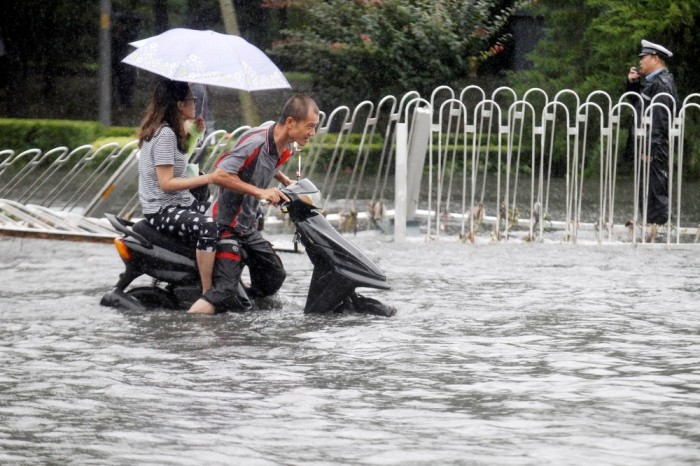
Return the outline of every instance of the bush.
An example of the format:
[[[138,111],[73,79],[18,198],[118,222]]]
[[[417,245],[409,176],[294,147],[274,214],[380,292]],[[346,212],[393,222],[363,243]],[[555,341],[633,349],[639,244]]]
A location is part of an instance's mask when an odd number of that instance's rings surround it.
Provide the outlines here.
[[[306,21],[297,28],[282,31],[283,39],[273,45],[270,54],[283,68],[312,73],[312,92],[322,108],[334,108],[340,105],[350,105],[363,100],[377,101],[384,95],[416,90],[423,95],[438,86],[474,74],[479,63],[500,52],[509,38],[503,31],[505,23],[515,10],[527,2],[523,0],[465,2],[436,2],[424,0],[359,1],[329,0],[322,2],[312,2],[304,11]]]
[[[38,148],[45,151],[62,146],[72,149],[87,144],[92,144],[99,140],[102,144],[114,140],[120,142],[124,139],[134,140],[136,136],[136,129],[126,127],[117,127],[105,128],[99,122],[85,121],[53,120],[43,119],[0,119],[0,150],[7,149],[13,150],[17,153],[33,148]]]
[[[117,143],[121,147],[137,139],[136,136],[107,136],[96,139],[90,143],[93,147],[98,148],[107,144],[112,143]]]

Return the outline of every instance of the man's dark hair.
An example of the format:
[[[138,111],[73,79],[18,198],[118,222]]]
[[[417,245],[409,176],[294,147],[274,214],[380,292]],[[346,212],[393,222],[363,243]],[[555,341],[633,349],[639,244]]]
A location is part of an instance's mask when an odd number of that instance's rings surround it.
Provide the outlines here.
[[[288,117],[292,117],[296,121],[303,121],[308,116],[309,110],[313,110],[316,114],[319,114],[319,110],[314,100],[306,95],[298,94],[291,97],[284,106],[278,123],[285,123]]]

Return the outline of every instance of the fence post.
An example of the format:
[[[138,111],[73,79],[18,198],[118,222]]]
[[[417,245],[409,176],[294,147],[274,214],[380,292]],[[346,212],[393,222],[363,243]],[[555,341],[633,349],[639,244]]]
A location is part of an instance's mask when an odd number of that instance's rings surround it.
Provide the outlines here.
[[[408,160],[407,185],[406,189],[408,190],[407,220],[414,220],[419,201],[420,189],[426,155],[431,136],[432,114],[432,108],[425,108],[417,107],[414,112],[413,123],[407,155]]]
[[[408,124],[404,122],[396,124],[396,157],[395,180],[395,204],[394,227],[394,242],[404,242],[406,238],[407,189],[407,172],[408,150]]]

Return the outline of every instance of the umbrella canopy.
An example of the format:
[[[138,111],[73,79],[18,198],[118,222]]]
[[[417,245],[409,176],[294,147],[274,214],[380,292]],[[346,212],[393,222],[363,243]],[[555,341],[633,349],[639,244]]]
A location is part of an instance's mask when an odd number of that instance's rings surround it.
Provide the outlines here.
[[[173,80],[219,86],[249,91],[276,89],[290,89],[290,85],[280,70],[262,51],[239,36],[223,34],[208,30],[203,31],[179,28],[167,31],[157,36],[132,43],[137,49],[122,60],[122,62],[155,73]]]

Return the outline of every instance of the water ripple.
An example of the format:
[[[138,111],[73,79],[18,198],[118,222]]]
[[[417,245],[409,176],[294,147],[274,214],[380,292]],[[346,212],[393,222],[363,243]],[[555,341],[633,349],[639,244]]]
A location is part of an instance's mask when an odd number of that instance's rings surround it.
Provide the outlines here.
[[[115,282],[121,266],[110,246],[0,238],[0,304],[0,462],[10,464],[62,463],[81,464],[329,464],[618,465],[697,464],[700,460],[700,333],[697,312],[700,272],[695,255],[680,251],[546,244],[467,245],[446,242],[395,244],[370,235],[354,239],[385,269],[393,286],[389,292],[365,292],[399,308],[392,319],[356,315],[306,316],[302,313],[311,267],[303,255],[283,255],[290,276],[270,310],[210,317],[165,311],[141,313],[99,307],[99,296]]]

